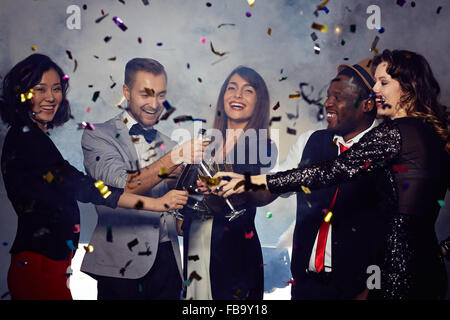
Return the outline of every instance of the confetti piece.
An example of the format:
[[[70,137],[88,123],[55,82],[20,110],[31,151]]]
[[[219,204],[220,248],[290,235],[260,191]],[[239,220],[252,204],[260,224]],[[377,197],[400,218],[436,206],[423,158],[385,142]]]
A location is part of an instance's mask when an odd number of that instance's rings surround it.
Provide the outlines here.
[[[107,226],[107,231],[106,238],[107,242],[113,242],[112,228],[111,226]]]
[[[31,47],[32,51],[36,51],[37,50],[37,46],[35,45],[34,45]]]
[[[311,26],[312,28],[322,32],[327,32],[328,29],[326,25],[323,25],[313,22]]]
[[[189,277],[188,279],[190,283],[191,283],[194,278],[196,280],[199,281],[203,278],[195,271],[192,271],[192,272]]]
[[[253,238],[254,234],[254,232],[252,231],[248,232],[249,233],[245,232],[245,239],[249,239]]]
[[[161,116],[160,120],[167,120],[170,115],[175,111],[176,111],[176,108],[172,107],[169,107],[171,108],[167,110],[166,113]]]
[[[291,128],[287,127],[287,133],[292,135],[296,135],[296,130]]]
[[[272,213],[271,212],[267,212],[266,214],[266,218],[270,219],[271,217],[272,219]]]
[[[68,247],[72,250],[76,250],[76,247],[74,245],[72,240],[66,240],[66,243]]]
[[[269,126],[271,126],[272,122],[280,122],[281,120],[281,116],[275,116],[277,117],[272,117],[269,122]]]
[[[381,27],[377,29],[380,34],[384,33],[385,30],[384,27]]]
[[[78,62],[75,58],[74,62],[74,66],[73,73],[77,70],[78,64]]]
[[[214,186],[218,185],[221,181],[222,180],[221,177],[216,178],[212,178],[207,176],[201,175],[199,175],[199,179],[204,182],[209,186]]]
[[[145,6],[149,5],[149,0],[142,0],[142,1]]]
[[[98,98],[100,94],[100,91],[95,91],[97,92],[94,92],[92,99],[93,103],[94,101],[95,103]]]
[[[78,123],[78,129],[86,129],[86,128],[91,130],[95,130],[95,128],[93,124],[92,123],[82,122],[80,123]]]
[[[182,115],[183,116],[179,116],[173,119],[174,122],[176,123],[180,122],[191,121],[193,120],[192,116]]]
[[[54,175],[49,171],[43,176],[44,180],[45,180],[49,183],[51,183],[54,179]]]
[[[304,186],[301,186],[302,191],[306,194],[311,194],[311,192],[309,188]]]
[[[76,233],[80,233],[80,224],[75,224],[73,229],[73,233],[78,234]]]
[[[62,79],[64,82],[70,81],[69,80],[70,78],[67,74],[63,76]]]
[[[160,46],[164,45],[163,44],[162,42],[159,42],[155,45]]]
[[[218,24],[218,28],[221,28],[223,26],[235,26],[235,24],[233,23],[223,23],[219,25]]]
[[[269,27],[267,31],[267,33],[270,37],[271,35],[272,31],[273,30]]]
[[[320,54],[321,49],[319,45],[320,44],[314,44],[314,48],[313,46],[314,51],[316,54]]]
[[[403,6],[406,2],[406,0],[398,0],[396,1],[397,5],[398,5],[402,7],[403,7]]]
[[[341,43],[342,46],[345,45],[345,40],[343,39],[342,38]]]
[[[140,210],[143,208],[143,202],[139,200],[134,207],[135,209]]]
[[[105,14],[95,20],[95,23],[99,23],[105,18],[110,15],[109,14],[108,12],[107,14]]]
[[[66,54],[67,54],[69,59],[72,60],[73,58],[71,52],[72,51],[66,50]]]
[[[212,52],[216,55],[220,56],[224,56],[226,54],[230,52],[219,52],[215,50],[211,41],[210,42],[210,48]]]
[[[294,94],[289,94],[289,98],[292,99],[296,99],[300,98],[300,92],[298,91]]]
[[[363,167],[364,170],[366,170],[370,167],[371,163],[372,162],[369,161],[365,162],[365,163]]]
[[[289,285],[290,283],[291,285],[295,284],[295,279],[289,279],[291,280],[284,282]]]
[[[330,222],[332,215],[333,215],[331,211],[328,211],[327,215],[325,216],[324,221],[328,223],[329,222]]]
[[[277,110],[280,106],[279,100],[275,105],[275,107],[274,105],[272,109],[274,110]]]
[[[138,291],[141,293],[143,291],[143,287],[142,284],[138,284]]]
[[[193,256],[188,256],[188,260],[191,261],[191,260],[195,261],[199,260],[199,256],[197,255],[191,255]]]
[[[92,253],[94,251],[94,247],[91,245],[87,245],[89,246],[83,246],[87,254],[88,253]]]
[[[324,8],[328,2],[330,0],[326,0],[324,1],[316,7],[319,9]]]
[[[8,244],[8,242],[3,242],[2,244],[3,246],[7,246]]]
[[[324,7],[317,9],[320,11],[324,11],[327,15],[329,13],[329,9],[325,6]]]
[[[150,97],[154,97],[155,93],[154,89],[150,89],[145,87],[144,89],[148,96],[149,95]]]
[[[253,5],[254,5],[255,1],[256,0],[247,0],[248,3],[251,8]]]
[[[246,17],[250,18],[252,16],[251,12],[247,11],[246,13]]]
[[[139,244],[139,242],[137,238],[133,239],[135,240],[130,241],[127,245],[130,251],[132,251],[132,248],[137,245]]]
[[[103,181],[99,180],[97,180],[94,184],[94,185],[100,192],[105,200],[112,193],[104,183]]]
[[[375,51],[377,44],[380,38],[377,36],[376,35],[372,43],[370,48],[370,52]]]
[[[315,41],[318,39],[318,38],[315,32],[312,32],[311,35],[310,34],[312,40]]]
[[[119,271],[122,276],[124,276],[125,272],[126,272],[126,268],[131,264],[133,260],[129,260],[124,267],[119,270],[121,271]]]
[[[206,42],[206,38],[202,37],[200,40],[202,44],[205,44]]]
[[[287,78],[289,77],[285,76],[281,78],[280,77],[279,82],[289,79]]]
[[[150,256],[152,254],[152,250],[151,252],[149,247],[147,247],[146,251],[142,251],[138,253],[138,255],[143,256]]]
[[[197,81],[200,83],[202,83],[202,79],[199,77],[198,76]]]
[[[441,10],[442,10],[442,6],[439,6],[437,9],[436,14],[440,14]]]
[[[353,33],[357,32],[356,31],[356,26],[357,25],[354,24],[350,25],[350,31]]]
[[[126,25],[123,22],[119,17],[115,16],[114,16],[112,20],[113,20],[116,25],[123,31],[126,31],[127,29]]]
[[[438,200],[438,203],[441,208],[445,206],[445,201],[443,200]]]
[[[116,61],[116,56],[113,57],[107,59],[110,61]]]
[[[86,110],[87,113],[90,113],[91,109],[89,106]]]
[[[209,2],[207,2],[206,5],[207,7],[211,7],[213,5]]]
[[[139,44],[143,43],[142,42],[142,38],[141,37],[137,37],[139,38],[137,39]]]

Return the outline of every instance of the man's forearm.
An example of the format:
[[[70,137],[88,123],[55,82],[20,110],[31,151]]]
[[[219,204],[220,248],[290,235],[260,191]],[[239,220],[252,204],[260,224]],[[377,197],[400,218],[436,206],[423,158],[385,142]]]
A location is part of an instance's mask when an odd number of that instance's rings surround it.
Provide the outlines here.
[[[128,192],[136,194],[143,194],[147,192],[156,185],[164,179],[164,177],[160,177],[160,170],[165,168],[165,172],[169,175],[180,165],[175,163],[174,163],[172,158],[171,151],[150,165],[140,170],[140,173],[129,174],[128,177],[125,189]]]

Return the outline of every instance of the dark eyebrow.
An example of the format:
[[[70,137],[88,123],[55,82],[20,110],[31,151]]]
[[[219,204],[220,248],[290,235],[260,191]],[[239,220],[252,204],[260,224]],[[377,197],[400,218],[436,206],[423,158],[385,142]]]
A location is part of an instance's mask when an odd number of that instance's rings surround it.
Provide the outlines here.
[[[250,83],[246,83],[242,86],[244,87],[248,86],[254,89],[255,89]],[[228,85],[232,84],[236,86],[238,86],[238,84],[236,82],[232,81],[231,80],[228,84]]]

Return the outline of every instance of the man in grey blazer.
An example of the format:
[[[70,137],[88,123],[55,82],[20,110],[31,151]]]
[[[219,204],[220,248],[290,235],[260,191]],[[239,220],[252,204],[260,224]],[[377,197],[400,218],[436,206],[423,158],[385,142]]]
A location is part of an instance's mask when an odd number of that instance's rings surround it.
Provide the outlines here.
[[[153,59],[135,58],[128,62],[125,69],[125,81],[123,91],[128,104],[126,111],[103,123],[95,125],[95,130],[85,130],[82,139],[82,147],[84,155],[84,163],[87,173],[96,179],[102,180],[106,184],[126,189],[126,191],[158,198],[167,208],[179,205],[177,201],[181,202],[175,190],[168,192],[172,179],[163,179],[168,174],[176,174],[178,166],[184,162],[194,162],[201,156],[203,148],[200,140],[194,139],[178,147],[165,135],[152,128],[163,111],[163,103],[166,99],[166,88],[167,76],[163,66]],[[129,209],[112,209],[102,206],[96,206],[98,221],[90,242],[94,250],[85,254],[81,270],[97,280],[98,300],[115,299],[179,299],[183,281],[176,220],[170,213],[166,213]],[[185,152],[187,144],[193,152]]]

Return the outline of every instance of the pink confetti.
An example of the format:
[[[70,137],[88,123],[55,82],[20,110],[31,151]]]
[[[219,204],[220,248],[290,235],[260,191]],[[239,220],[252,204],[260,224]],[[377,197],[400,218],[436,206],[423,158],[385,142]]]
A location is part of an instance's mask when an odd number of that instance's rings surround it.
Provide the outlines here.
[[[248,232],[250,233],[245,232],[245,239],[249,239],[253,238],[254,234],[254,232],[252,231]]]
[[[89,106],[86,110],[87,113],[90,113],[91,109]]]
[[[80,224],[76,224],[75,226],[74,224],[73,233],[80,233]]]
[[[205,44],[206,42],[206,38],[204,37],[203,36],[200,40],[202,44]]]
[[[160,147],[161,150],[165,151],[166,150],[166,146],[163,144],[161,144]]]

